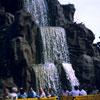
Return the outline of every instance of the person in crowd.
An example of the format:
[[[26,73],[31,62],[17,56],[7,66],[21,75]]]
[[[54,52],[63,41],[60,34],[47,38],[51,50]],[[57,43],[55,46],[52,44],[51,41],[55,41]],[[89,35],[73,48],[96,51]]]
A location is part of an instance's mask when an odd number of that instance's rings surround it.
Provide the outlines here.
[[[46,95],[46,97],[50,97],[50,94],[47,89],[44,89],[44,91]]]
[[[68,96],[69,95],[69,91],[68,91],[66,86],[65,85],[62,89],[62,95],[64,96]]]
[[[79,96],[80,92],[78,86],[74,86],[74,91],[73,89],[70,93],[69,91],[69,95],[75,96]]]
[[[99,94],[99,91],[96,86],[94,86],[92,92],[89,94]]]
[[[84,88],[85,87],[80,86],[80,95],[87,95],[87,93]]]
[[[10,95],[9,89],[6,88],[4,91],[4,97],[5,99],[9,99],[9,93]]]
[[[43,89],[44,88],[40,88],[40,93],[39,98],[43,98],[47,96],[46,95]]]
[[[18,98],[23,99],[27,98],[27,94],[22,87],[21,87],[18,94]]]
[[[18,99],[17,92],[18,91],[17,87],[12,87],[12,91],[9,95],[9,99]]]
[[[49,89],[50,95],[50,97],[56,97],[56,96],[55,92],[53,88],[51,88]]]
[[[37,97],[36,93],[31,86],[29,89],[28,97],[31,98],[36,98]]]

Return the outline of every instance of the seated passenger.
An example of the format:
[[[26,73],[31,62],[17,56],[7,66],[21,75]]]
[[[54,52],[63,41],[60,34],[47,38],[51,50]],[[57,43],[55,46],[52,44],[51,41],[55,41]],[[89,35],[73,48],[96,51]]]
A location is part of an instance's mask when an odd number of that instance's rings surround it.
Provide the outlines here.
[[[50,95],[50,97],[56,97],[56,95],[54,91],[55,90],[51,88],[49,89]]]
[[[20,99],[24,98],[23,99],[27,98],[27,95],[23,88],[20,88],[20,90],[18,94],[18,98],[22,98]]]
[[[31,98],[36,98],[37,97],[36,93],[31,86],[29,89],[28,97]]]
[[[68,91],[66,86],[64,86],[62,92],[63,97],[64,96],[68,96],[69,95],[69,91]]]
[[[92,92],[89,94],[99,94],[99,90],[95,87],[97,86],[94,86]]]
[[[80,87],[80,95],[87,95],[87,93],[84,89],[84,87]]]
[[[69,95],[75,96],[79,96],[80,92],[78,86],[74,86],[74,91],[73,89],[70,93],[69,91]]]
[[[46,95],[46,97],[50,97],[50,94],[47,89],[44,89],[44,91]]]
[[[5,99],[9,99],[9,95],[10,93],[8,89],[5,89],[4,92],[5,93],[4,96]]]
[[[46,96],[46,95],[42,88],[40,88],[40,94],[39,98],[47,97]]]
[[[12,89],[12,93],[9,94],[9,99],[18,99],[17,92],[18,91],[16,87],[13,87]]]

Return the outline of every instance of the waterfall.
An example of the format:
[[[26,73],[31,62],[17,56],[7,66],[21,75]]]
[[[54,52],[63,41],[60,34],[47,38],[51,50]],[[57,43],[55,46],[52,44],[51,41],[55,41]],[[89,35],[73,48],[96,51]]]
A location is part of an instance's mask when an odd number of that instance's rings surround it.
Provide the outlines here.
[[[54,88],[54,89],[58,95],[61,89],[61,85],[62,85],[60,81],[62,81],[61,77],[62,78],[64,78],[64,80],[68,80],[70,84],[71,89],[72,88],[76,85],[80,85],[78,83],[77,77],[76,79],[74,71],[70,63],[70,61],[69,56],[67,43],[66,38],[66,34],[64,29],[60,27],[40,27],[41,32],[40,36],[41,34],[41,40],[43,47],[42,53],[44,61],[42,60],[44,63],[45,64],[33,64],[32,66],[33,72],[31,73],[35,73],[31,76],[35,77],[35,79],[34,81],[34,77],[33,80],[33,81],[37,82],[34,84],[36,84],[35,88],[36,86],[37,93],[39,93],[39,89],[40,87],[45,88]],[[55,61],[59,61],[63,62],[61,66],[60,67],[56,65],[55,67],[54,63]],[[64,69],[64,74],[60,73],[63,72],[62,69],[63,71]]]
[[[72,88],[73,89],[76,84],[78,87],[79,83],[78,80],[75,75],[74,71],[71,64],[70,65],[70,61],[69,56],[67,43],[66,38],[66,34],[64,28],[58,27],[43,27],[39,28],[41,29],[41,35],[43,43],[43,52],[45,65],[47,63],[54,63],[54,62],[59,60],[64,63],[62,63],[63,68],[65,71],[66,75],[66,79],[69,80],[70,83]]]
[[[48,8],[46,0],[24,0],[24,5],[26,10],[30,13],[34,15],[35,19],[37,24],[41,26],[47,26],[48,25],[48,21],[47,14]]]
[[[44,88],[48,88],[46,89],[50,88],[54,88],[54,89],[57,93],[57,95],[60,91],[60,89],[61,83],[60,85],[59,75],[57,69],[55,65],[51,63],[47,64],[44,64],[32,65],[33,70],[36,76],[36,87],[37,93],[39,93],[39,89],[40,87]]]
[[[53,62],[57,60],[60,60],[68,63],[69,61],[68,47],[67,46],[66,37],[65,30],[63,28],[59,27],[41,27],[40,30],[41,28],[41,33],[43,44],[43,48],[44,62],[47,63]]]
[[[66,38],[66,34],[64,29],[60,27],[48,27],[48,14],[48,8],[46,0],[24,0],[25,7],[28,12],[34,15],[36,22],[38,25],[42,26],[41,28],[40,26],[41,34],[41,38],[42,38],[41,42],[43,45],[43,47],[40,54],[43,55],[40,59],[44,59],[40,61],[43,61],[45,63],[43,64],[37,64],[32,65],[32,69],[34,74],[33,76],[33,80],[31,81],[35,81],[36,86],[36,89],[39,94],[39,89],[40,87],[45,88],[54,88],[57,93],[59,93],[59,92],[61,85],[60,81],[61,77],[60,76],[58,66],[57,68],[54,64],[50,64],[53,63],[59,60],[64,63],[62,65],[62,66],[65,71],[66,75],[66,79],[64,76],[63,78],[70,81],[70,82],[72,89],[75,85],[79,85],[77,78],[76,79],[74,71],[70,63],[70,61],[69,56],[67,43]],[[47,27],[42,27],[44,26],[47,26]],[[35,80],[34,79],[35,76]]]
[[[69,81],[72,87],[73,90],[74,88],[74,86],[79,86],[79,82],[75,75],[75,73],[73,69],[71,64],[66,63],[62,63],[64,69],[66,73],[67,78]]]

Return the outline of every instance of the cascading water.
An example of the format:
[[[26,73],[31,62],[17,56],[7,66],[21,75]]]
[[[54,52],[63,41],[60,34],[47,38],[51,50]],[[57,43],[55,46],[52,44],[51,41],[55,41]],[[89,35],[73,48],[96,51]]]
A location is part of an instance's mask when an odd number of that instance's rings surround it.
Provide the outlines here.
[[[46,0],[24,0],[25,9],[30,13],[33,14],[36,20],[36,23],[41,26],[48,26],[48,20],[47,16],[48,8]]]
[[[50,63],[54,63],[56,61],[61,60],[59,61],[63,62],[62,67],[65,71],[66,75],[67,76],[63,78],[69,81],[72,89],[75,85],[79,85],[78,82],[77,77],[76,79],[75,74],[72,67],[70,63],[68,50],[65,31],[63,28],[59,27],[40,27],[41,33],[42,42],[43,46],[43,53],[42,51],[44,58],[43,56],[44,61],[42,60],[45,64],[37,65],[33,65],[32,67],[36,77],[36,84],[37,90],[39,90],[39,87],[46,88],[52,88],[50,87],[54,88],[57,93],[58,94],[60,90],[61,86],[60,79],[61,81],[61,78],[59,74],[58,73],[59,68],[57,67],[53,64]],[[36,91],[38,92],[40,91]]]
[[[79,82],[75,75],[75,73],[73,69],[71,64],[66,63],[62,63],[64,69],[66,73],[66,75],[72,87],[73,90],[74,88],[74,86],[79,86]]]
[[[59,75],[57,69],[54,64],[49,64],[51,63],[47,64],[44,64],[32,65],[33,70],[36,76],[36,87],[37,93],[39,93],[39,89],[40,87],[48,89],[49,88],[54,88],[54,89],[57,93],[57,95],[60,91],[61,83],[60,85]]]
[[[65,62],[62,64],[62,68],[65,70],[66,74],[66,80],[69,80],[72,88],[76,85],[79,85],[77,78],[76,79],[75,74],[72,67],[70,63],[68,50],[65,31],[63,28],[59,27],[40,27],[42,40],[41,42],[43,43],[43,50],[42,54],[43,56],[43,60],[42,60],[45,64],[32,65],[33,73],[35,73],[35,77],[34,75],[32,76],[36,78],[35,79],[36,83],[36,89],[39,94],[39,89],[40,87],[45,88],[54,88],[57,93],[58,94],[60,90],[61,85],[60,80],[60,75],[58,73],[59,71],[55,65],[50,63],[54,63],[56,61],[60,60],[61,62]],[[25,7],[28,12],[33,14],[35,18],[38,25],[43,26],[48,26],[48,17],[47,15],[48,9],[46,0],[24,0]],[[65,80],[65,77],[64,78]]]
[[[70,82],[72,88],[74,88],[75,85],[79,85],[79,83],[76,77],[73,69],[70,63],[68,49],[66,38],[66,34],[64,29],[60,27],[41,27],[40,30],[41,28],[41,33],[43,44],[43,49],[44,61],[45,63],[49,63],[53,62],[54,64],[54,61],[61,60],[59,61],[63,62],[62,66],[66,73],[66,76],[67,78]]]
[[[40,30],[41,28],[41,33],[43,44],[43,48],[44,62],[47,63],[53,62],[60,59],[62,61],[69,63],[68,46],[67,48],[67,46],[65,31],[63,28],[59,27],[41,27]]]

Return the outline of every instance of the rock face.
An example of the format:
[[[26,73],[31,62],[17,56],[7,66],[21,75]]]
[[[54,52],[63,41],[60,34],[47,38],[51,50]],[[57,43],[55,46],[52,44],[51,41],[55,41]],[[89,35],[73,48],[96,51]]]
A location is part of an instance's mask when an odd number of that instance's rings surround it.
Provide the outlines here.
[[[41,51],[40,51],[42,47],[41,38],[39,35],[40,31],[38,26],[35,22],[34,18],[35,17],[23,10],[23,0],[1,0],[0,3],[0,85],[0,89],[4,88],[5,87],[11,87],[17,85],[18,87],[23,86],[27,89],[31,83],[31,75],[30,68],[31,64],[41,63]],[[88,88],[92,88],[92,85],[97,86],[100,90],[100,82],[99,78],[100,74],[100,48],[98,48],[99,42],[98,45],[93,45],[94,35],[92,31],[85,27],[85,25],[81,23],[77,24],[78,23],[74,23],[74,14],[75,10],[74,5],[70,4],[66,5],[62,5],[56,0],[47,0],[49,12],[48,10],[49,22],[50,26],[61,26],[65,28],[67,37],[66,38],[68,42],[70,57],[71,62],[78,78],[80,82],[80,84],[84,85]]]
[[[24,11],[19,11],[15,14],[15,18],[14,16],[10,14],[5,12],[2,10],[0,15],[0,19],[3,19],[1,23],[2,23],[0,27],[0,60],[0,64],[1,64],[0,68],[1,74],[0,72],[1,83],[0,85],[4,83],[8,86],[6,87],[10,87],[9,85],[9,78],[13,81],[10,81],[13,85],[14,82],[17,86],[24,86],[26,89],[29,83],[30,85],[30,72],[29,74],[30,67],[32,63],[37,63],[36,60],[37,59],[36,56],[36,42],[37,32],[39,32],[38,26],[36,24],[34,20],[34,17],[32,16],[28,13]],[[6,81],[5,79],[6,77]],[[20,81],[20,85],[19,83]],[[12,88],[12,85],[11,86]]]

